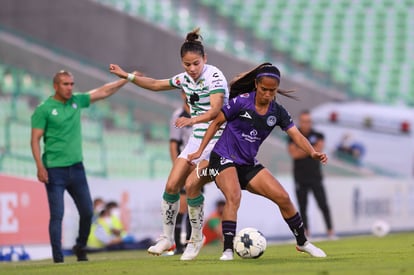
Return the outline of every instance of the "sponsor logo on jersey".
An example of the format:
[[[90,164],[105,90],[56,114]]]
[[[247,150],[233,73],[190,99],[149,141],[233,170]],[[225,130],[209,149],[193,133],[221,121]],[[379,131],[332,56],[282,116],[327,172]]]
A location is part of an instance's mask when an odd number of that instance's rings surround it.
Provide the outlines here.
[[[240,115],[240,117],[243,117],[248,119],[252,119],[252,118],[248,112],[246,110],[245,113]]]
[[[219,77],[219,75],[216,71],[212,76],[215,78]]]
[[[249,134],[242,133],[241,135],[244,139],[245,140],[251,143],[253,143],[257,141],[260,141],[261,139],[262,138],[258,137],[257,136],[258,133],[256,129],[252,129],[254,130],[251,130]]]
[[[78,109],[76,108],[78,107],[76,103],[73,103],[72,106],[74,109]]]
[[[57,116],[58,114],[57,110],[55,109],[53,109],[51,113],[52,115]]]
[[[269,116],[267,119],[267,125],[271,127],[275,125],[277,120],[276,117],[272,115],[273,116]]]
[[[250,94],[248,93],[244,93],[240,95],[240,97],[245,98],[249,98]]]

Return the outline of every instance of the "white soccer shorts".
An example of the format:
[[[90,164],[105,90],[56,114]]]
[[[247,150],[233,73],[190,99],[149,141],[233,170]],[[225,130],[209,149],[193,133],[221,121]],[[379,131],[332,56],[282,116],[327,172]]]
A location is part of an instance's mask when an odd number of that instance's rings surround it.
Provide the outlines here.
[[[197,151],[198,150],[202,140],[194,137],[192,135],[189,139],[187,144],[183,150],[177,158],[181,158],[188,159],[188,155]],[[193,163],[197,164],[201,162],[202,160],[206,160],[208,161],[210,157],[210,154],[214,146],[218,139],[212,139],[207,146],[203,152],[199,159],[193,160]]]

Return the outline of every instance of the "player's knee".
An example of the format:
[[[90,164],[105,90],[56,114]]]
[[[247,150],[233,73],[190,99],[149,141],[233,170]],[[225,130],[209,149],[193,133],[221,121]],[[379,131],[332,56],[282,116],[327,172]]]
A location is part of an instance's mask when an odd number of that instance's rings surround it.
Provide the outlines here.
[[[199,179],[190,174],[187,178],[185,182],[185,186],[186,194],[191,196],[193,195],[197,195],[200,193],[202,186],[202,185]]]
[[[165,187],[165,191],[170,194],[178,194],[180,192],[181,186],[177,183],[175,183],[170,181],[168,182],[167,183]]]
[[[236,192],[226,197],[226,207],[228,204],[228,208],[231,208],[233,210],[237,210],[239,208],[241,199],[241,194]]]

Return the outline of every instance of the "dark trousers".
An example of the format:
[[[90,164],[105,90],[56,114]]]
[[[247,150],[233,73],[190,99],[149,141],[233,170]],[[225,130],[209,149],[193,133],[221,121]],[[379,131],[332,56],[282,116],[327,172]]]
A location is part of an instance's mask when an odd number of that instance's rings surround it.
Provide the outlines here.
[[[84,167],[82,163],[78,163],[71,166],[66,167],[48,168],[49,183],[45,184],[48,198],[50,214],[49,229],[49,233],[52,249],[52,253],[54,261],[59,261],[63,260],[63,256],[61,244],[62,234],[62,222],[64,211],[64,192],[66,189],[74,201],[80,216],[78,236],[75,243],[81,247],[85,247],[90,232],[93,210],[92,201],[85,173]]]
[[[314,182],[310,182],[302,183],[296,182],[295,185],[296,190],[296,194],[298,201],[300,214],[302,217],[305,230],[309,229],[308,228],[307,206],[308,202],[308,193],[311,192],[314,194],[317,203],[322,213],[327,229],[330,230],[332,229],[332,225],[329,207],[327,201],[325,190],[321,181],[316,181]]]

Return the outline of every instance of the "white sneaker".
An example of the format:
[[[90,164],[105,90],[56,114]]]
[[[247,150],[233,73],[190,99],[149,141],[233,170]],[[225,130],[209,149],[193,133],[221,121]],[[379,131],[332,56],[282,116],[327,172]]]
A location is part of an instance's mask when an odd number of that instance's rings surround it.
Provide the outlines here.
[[[161,236],[156,242],[156,244],[148,248],[148,253],[150,254],[159,256],[160,255],[164,252],[169,250],[172,246],[172,244],[170,240],[165,236]]]
[[[203,238],[203,239],[199,241],[195,241],[191,240],[188,242],[184,252],[181,257],[180,260],[192,260],[196,258],[200,251],[203,245],[204,237]]]
[[[233,252],[231,249],[226,249],[223,253],[221,257],[220,258],[221,261],[230,261],[234,259]]]
[[[308,241],[307,240],[303,246],[301,246],[297,245],[296,248],[299,252],[304,252],[309,254],[314,257],[317,257],[322,258],[327,256],[325,252],[321,249],[317,247]]]

